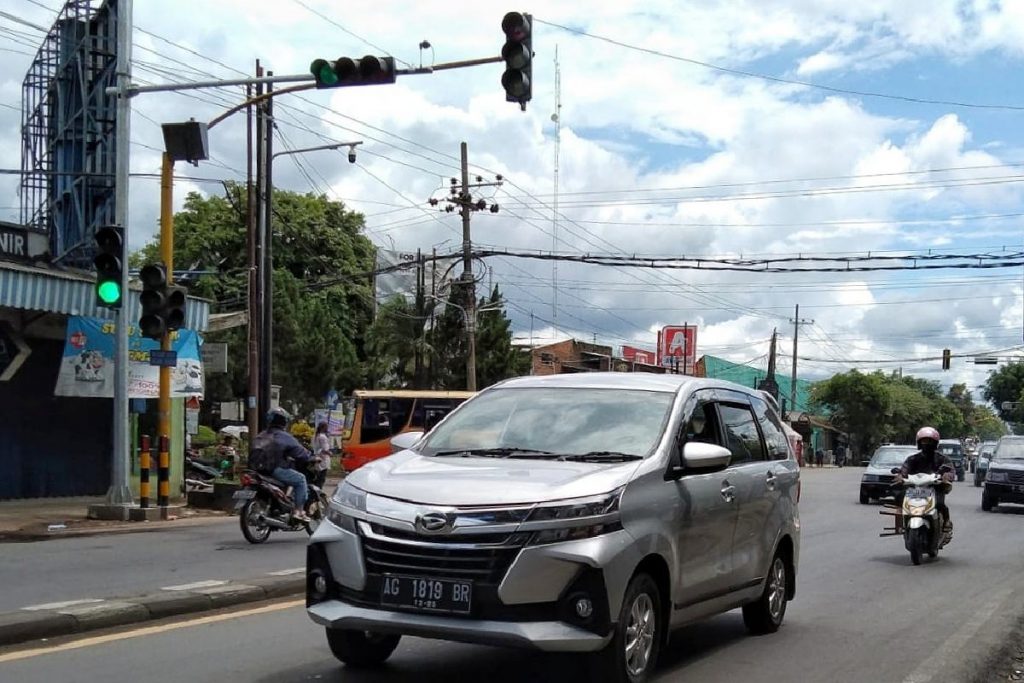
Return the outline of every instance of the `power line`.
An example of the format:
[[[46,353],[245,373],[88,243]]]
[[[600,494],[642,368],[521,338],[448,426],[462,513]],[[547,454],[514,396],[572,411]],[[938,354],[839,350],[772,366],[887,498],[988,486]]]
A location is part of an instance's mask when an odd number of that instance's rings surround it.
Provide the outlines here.
[[[391,55],[390,51],[376,45],[365,38],[353,32],[333,19],[312,8],[301,0],[293,0],[293,2],[301,6],[309,12],[326,21],[342,31],[369,46],[387,55]],[[409,67],[414,67],[411,63],[399,58],[394,58]]]
[[[912,103],[992,110],[1024,111],[1024,105],[974,103],[961,101],[924,98],[835,87],[812,82],[778,77],[756,72],[732,68],[691,58],[671,54],[645,47],[635,45],[587,32],[581,29],[573,28],[534,17],[536,23],[547,25],[571,33],[597,40],[631,50],[663,58],[690,64],[732,75],[809,88],[840,94],[900,101]]]

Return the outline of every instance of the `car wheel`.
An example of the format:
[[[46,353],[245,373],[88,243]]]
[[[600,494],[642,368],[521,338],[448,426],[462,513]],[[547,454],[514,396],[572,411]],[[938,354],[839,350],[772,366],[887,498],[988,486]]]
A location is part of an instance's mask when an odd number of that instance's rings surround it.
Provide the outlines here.
[[[965,474],[962,472],[960,472],[957,477],[959,482],[961,482],[965,481]]]
[[[756,602],[744,606],[742,610],[744,622],[747,628],[751,633],[760,635],[776,632],[781,625],[785,615],[787,605],[788,567],[782,556],[778,551],[773,559],[763,593]]]
[[[870,496],[866,490],[862,489],[860,491],[859,500],[860,504],[868,504],[870,501]]]
[[[401,636],[397,635],[391,635],[355,630],[326,628],[327,640],[332,653],[336,658],[347,666],[355,668],[379,665],[388,659],[399,643]]]
[[[589,680],[607,683],[643,683],[649,680],[655,668],[665,628],[662,615],[660,590],[652,577],[644,572],[633,577],[627,588],[612,640],[604,650],[589,655],[590,673]]]
[[[987,512],[992,511],[996,504],[992,497],[986,492],[983,492],[982,497],[981,504],[982,510]]]

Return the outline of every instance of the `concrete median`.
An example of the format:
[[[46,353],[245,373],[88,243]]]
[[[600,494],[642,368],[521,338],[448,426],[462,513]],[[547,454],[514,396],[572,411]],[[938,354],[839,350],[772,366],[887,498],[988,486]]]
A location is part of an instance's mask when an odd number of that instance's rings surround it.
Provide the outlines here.
[[[304,573],[294,571],[283,575],[280,573],[233,581],[206,581],[184,586],[168,587],[144,595],[101,599],[85,599],[31,606],[14,611],[0,614],[0,647],[41,639],[79,634],[94,630],[143,622],[151,620],[215,610],[238,605],[301,595],[305,587]]]

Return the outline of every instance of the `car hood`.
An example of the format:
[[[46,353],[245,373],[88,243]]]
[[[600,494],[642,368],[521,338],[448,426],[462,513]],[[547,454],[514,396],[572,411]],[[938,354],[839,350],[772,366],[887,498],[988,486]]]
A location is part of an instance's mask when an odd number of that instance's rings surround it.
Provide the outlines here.
[[[880,466],[868,465],[865,470],[865,474],[876,475],[892,475],[891,470],[896,465],[890,466]]]
[[[1024,460],[993,460],[988,463],[989,469],[994,469],[1010,471],[1024,471]]]
[[[451,506],[480,506],[525,504],[593,495],[609,492],[625,484],[639,465],[640,461],[607,464],[483,457],[426,457],[411,451],[403,451],[397,454],[371,462],[348,475],[347,480],[353,485],[372,494],[418,503]]]

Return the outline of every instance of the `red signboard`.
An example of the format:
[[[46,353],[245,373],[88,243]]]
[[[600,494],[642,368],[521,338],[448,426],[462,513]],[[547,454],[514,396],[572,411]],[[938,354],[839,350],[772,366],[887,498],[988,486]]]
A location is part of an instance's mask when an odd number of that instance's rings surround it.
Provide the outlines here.
[[[674,368],[678,367],[679,371],[688,374],[692,374],[696,366],[696,326],[682,325],[684,326],[665,326],[659,336],[658,363],[664,366]]]
[[[653,365],[657,365],[656,353],[652,351],[624,345],[622,349],[623,358],[628,361],[638,363]]]

